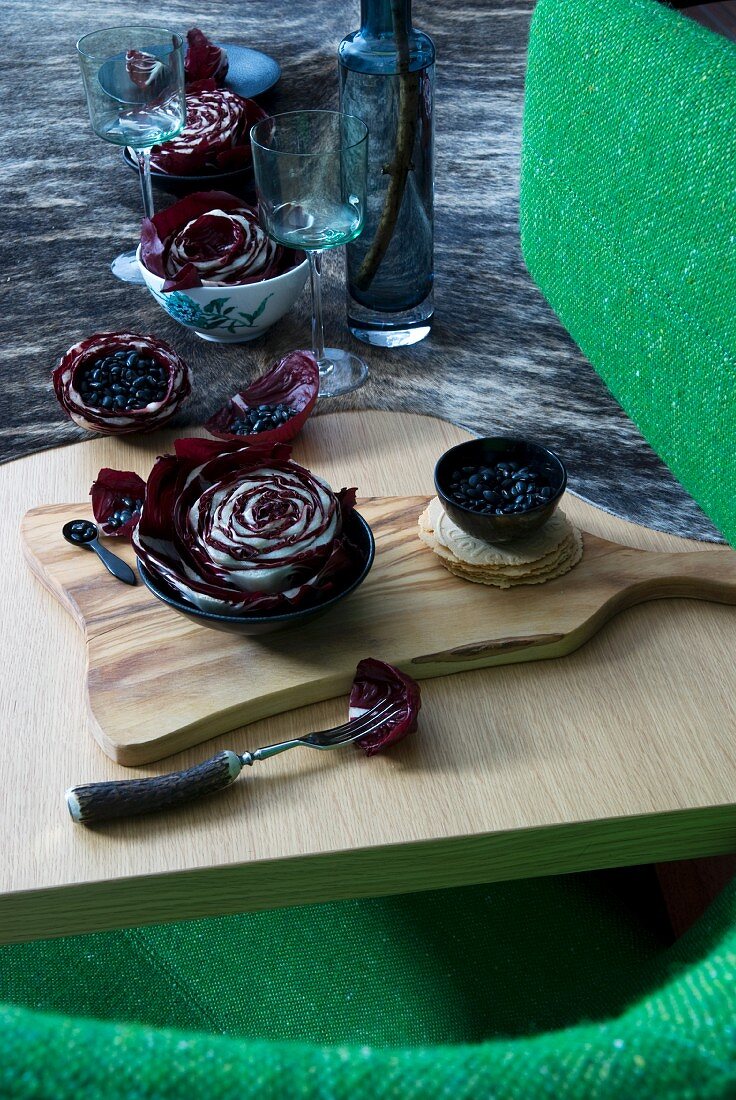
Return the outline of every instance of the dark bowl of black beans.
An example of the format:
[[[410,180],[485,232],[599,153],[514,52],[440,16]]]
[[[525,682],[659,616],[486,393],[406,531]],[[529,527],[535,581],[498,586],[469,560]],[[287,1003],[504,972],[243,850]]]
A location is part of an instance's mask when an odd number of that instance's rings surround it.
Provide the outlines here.
[[[466,533],[490,543],[506,543],[522,537],[541,527],[554,513],[566,488],[567,476],[565,465],[556,453],[541,445],[521,438],[498,436],[467,441],[446,451],[436,463],[434,478],[437,493],[448,515]]]

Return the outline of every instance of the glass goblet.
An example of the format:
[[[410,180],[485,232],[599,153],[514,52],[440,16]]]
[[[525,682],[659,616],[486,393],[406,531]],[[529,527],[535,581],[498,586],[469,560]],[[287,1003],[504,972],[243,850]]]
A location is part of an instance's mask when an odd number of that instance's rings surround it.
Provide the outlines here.
[[[365,362],[353,353],[324,346],[321,297],[321,269],[324,250],[344,245],[357,238],[363,229],[365,209],[368,131],[364,123],[355,116],[332,111],[293,111],[260,120],[251,130],[251,143],[260,221],[271,238],[288,247],[304,250],[309,255],[312,293],[312,344],[320,375],[320,397],[335,396],[359,388],[365,381],[369,372]]]
[[[151,217],[154,211],[150,172],[150,148],[177,135],[184,125],[186,114],[184,75],[183,40],[178,34],[159,28],[140,26],[124,26],[93,32],[80,38],[76,45],[79,58],[92,128],[99,137],[116,145],[129,147],[138,162],[145,217]],[[142,283],[134,249],[117,257],[111,265],[113,273],[124,282]]]

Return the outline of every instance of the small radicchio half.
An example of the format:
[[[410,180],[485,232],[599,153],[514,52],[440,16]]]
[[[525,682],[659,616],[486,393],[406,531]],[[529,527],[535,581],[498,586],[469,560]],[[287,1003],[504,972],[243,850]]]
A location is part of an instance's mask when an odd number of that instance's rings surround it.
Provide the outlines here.
[[[141,515],[145,493],[145,482],[137,473],[130,471],[120,471],[109,468],[101,468],[91,488],[90,492],[94,517],[104,535],[130,539]]]
[[[126,332],[97,333],[73,345],[60,359],[52,374],[54,390],[60,405],[74,422],[87,430],[103,434],[126,434],[158,428],[171,419],[191,392],[191,371],[187,364],[168,344],[152,336]],[[160,374],[161,382],[156,378],[157,395],[151,394],[151,400],[136,407],[116,409],[112,389],[108,395],[94,398],[91,393],[104,394],[101,388],[92,389],[91,377],[96,369],[108,370],[116,355],[126,358],[126,354],[137,353],[139,359],[149,360]],[[104,406],[105,396],[110,397],[110,407]]]
[[[180,176],[197,176],[226,171],[243,170],[252,164],[250,130],[255,123],[267,117],[266,112],[252,100],[246,99],[227,89],[218,88],[213,79],[193,83],[186,91],[186,118],[184,126],[177,136],[166,142],[152,147],[150,158],[152,168],[159,172]]]
[[[188,438],[175,441],[176,454],[159,458],[148,479],[143,513],[132,539],[141,563],[166,590],[202,610],[227,615],[276,613],[317,605],[340,591],[355,575],[363,562],[360,553],[343,534],[344,521],[354,505],[356,490],[343,490],[336,495],[323,480],[290,460],[290,448],[282,444],[233,445],[211,440]]]
[[[153,85],[164,70],[164,65],[156,56],[149,53],[137,50],[129,50],[125,56],[126,71],[132,83],[141,90],[145,90]]]
[[[227,54],[224,49],[215,45],[199,28],[193,27],[186,33],[187,45],[184,62],[185,80],[187,85],[212,78],[218,86],[224,82],[229,66]]]
[[[317,400],[320,382],[317,361],[310,352],[296,351],[289,354],[243,391],[234,395],[204,426],[211,434],[222,439],[244,441],[249,437],[264,443],[288,442],[294,439],[301,430],[312,411]],[[288,411],[288,419],[279,416],[282,421],[278,427],[254,430],[259,423],[272,422],[266,410],[277,410],[280,406]]]
[[[296,266],[304,260],[304,254],[278,245],[265,234],[259,225],[256,211],[241,200],[225,192],[212,191],[192,193],[142,223],[140,260],[148,270],[164,280],[163,292],[200,287],[242,285],[270,279]]]
[[[369,757],[394,744],[416,730],[421,701],[419,685],[410,677],[393,666],[379,660],[368,658],[359,662],[349,699],[349,720],[353,721],[385,699],[398,707],[398,716],[386,721],[374,732],[356,742]]]

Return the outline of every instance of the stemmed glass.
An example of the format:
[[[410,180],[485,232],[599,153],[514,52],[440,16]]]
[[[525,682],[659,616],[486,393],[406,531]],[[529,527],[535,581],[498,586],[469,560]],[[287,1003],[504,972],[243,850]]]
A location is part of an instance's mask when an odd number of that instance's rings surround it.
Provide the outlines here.
[[[85,35],[76,43],[91,123],[96,135],[118,146],[128,146],[135,155],[138,163],[145,216],[150,218],[154,212],[150,173],[150,150],[153,145],[167,141],[178,134],[184,125],[186,114],[184,75],[183,39],[177,34],[160,28],[132,26],[110,28]],[[124,282],[143,283],[133,250],[116,257],[111,266],[113,273]]]
[[[260,220],[268,235],[283,245],[306,251],[309,257],[312,295],[312,343],[320,374],[320,397],[336,396],[358,388],[367,379],[368,369],[364,361],[352,353],[324,345],[320,283],[323,251],[344,245],[358,237],[364,226],[366,189],[368,130],[363,122],[355,116],[331,111],[294,111],[270,117],[255,124],[251,131],[251,143]]]

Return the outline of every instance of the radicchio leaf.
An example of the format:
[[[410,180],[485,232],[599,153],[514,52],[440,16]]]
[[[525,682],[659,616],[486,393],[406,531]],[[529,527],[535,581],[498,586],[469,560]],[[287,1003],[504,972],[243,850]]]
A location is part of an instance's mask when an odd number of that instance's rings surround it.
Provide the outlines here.
[[[243,285],[270,279],[296,266],[304,260],[304,254],[275,244],[259,227],[256,210],[236,197],[220,190],[190,194],[142,223],[141,240],[141,261],[147,269],[164,280],[163,292],[203,286]]]
[[[109,468],[101,468],[90,490],[92,501],[93,514],[103,534],[108,536],[130,538],[142,511],[134,507],[136,501],[143,502],[146,486],[144,481],[137,473],[130,471],[120,471]],[[110,522],[115,513],[122,511],[132,511],[131,519],[117,526]],[[133,508],[126,501],[132,502]]]
[[[310,352],[298,351],[289,354],[243,391],[234,395],[204,426],[213,435],[221,439],[245,441],[252,440],[264,443],[288,442],[294,439],[301,430],[312,411],[317,400],[319,388],[319,371],[316,359]],[[240,434],[232,430],[233,422],[243,418],[248,411],[262,404],[275,405],[281,403],[294,411],[292,417],[276,429],[248,435]]]
[[[218,88],[214,79],[207,79],[191,85],[186,90],[186,118],[184,126],[177,136],[162,144],[154,145],[151,150],[151,166],[158,172],[181,176],[195,176],[250,167],[252,159],[249,133],[253,124],[269,116],[252,100],[246,99],[227,89]]]
[[[125,56],[126,71],[131,81],[137,88],[144,90],[150,87],[164,70],[164,65],[156,56],[146,52],[137,50],[128,50]]]
[[[223,83],[227,74],[229,66],[227,54],[224,49],[217,46],[198,28],[194,27],[186,33],[187,45],[184,63],[185,79],[186,85],[212,78],[219,86]]]
[[[227,615],[276,613],[319,604],[342,588],[360,567],[362,557],[342,533],[345,518],[354,505],[355,490],[344,490],[336,495],[320,478],[290,460],[290,448],[282,444],[232,444],[194,438],[175,441],[176,455],[159,458],[148,479],[143,514],[133,536],[134,547],[144,566],[163,587],[200,609]]]
[[[349,699],[349,720],[354,720],[383,700],[387,700],[398,705],[400,710],[399,717],[385,722],[374,732],[356,742],[369,757],[394,744],[416,730],[418,715],[421,705],[419,685],[410,677],[393,666],[379,660],[368,658],[359,662]]]
[[[125,332],[111,332],[94,334],[72,346],[62,357],[52,373],[55,394],[61,406],[74,422],[87,430],[103,434],[127,434],[161,427],[176,413],[191,391],[191,371],[187,364],[168,344],[154,337]],[[136,351],[153,359],[157,365],[165,367],[168,373],[168,382],[166,396],[160,401],[123,412],[86,405],[78,389],[80,373],[92,362],[121,350]]]

